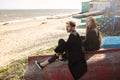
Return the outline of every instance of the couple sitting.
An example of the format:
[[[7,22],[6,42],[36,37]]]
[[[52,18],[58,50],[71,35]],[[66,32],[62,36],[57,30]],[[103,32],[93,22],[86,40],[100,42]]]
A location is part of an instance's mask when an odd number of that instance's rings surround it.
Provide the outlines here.
[[[56,52],[50,59],[46,60],[43,62],[41,62],[35,61],[35,63],[39,69],[42,69],[49,64],[53,62],[57,59],[63,60],[66,59],[68,60],[68,63],[69,69],[74,79],[77,80],[81,78],[87,71],[87,66],[85,58],[84,51],[91,51],[98,50],[100,48],[101,40],[101,35],[96,24],[96,20],[94,18],[90,17],[88,17],[86,23],[86,36],[84,37],[80,36],[76,31],[75,28],[76,24],[72,21],[67,22],[66,25],[66,30],[69,34],[70,33],[69,37],[67,41],[65,41],[62,39],[61,38],[58,42],[58,46],[55,48],[55,52]],[[84,46],[84,50],[83,52],[83,48]]]

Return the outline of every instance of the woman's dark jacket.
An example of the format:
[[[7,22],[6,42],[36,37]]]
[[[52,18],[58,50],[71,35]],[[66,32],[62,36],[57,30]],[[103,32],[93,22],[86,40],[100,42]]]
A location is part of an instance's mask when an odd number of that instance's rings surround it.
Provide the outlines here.
[[[100,32],[99,31],[94,29],[92,29],[88,30],[88,32],[86,34],[86,38],[83,44],[85,49],[85,51],[92,51],[100,49],[100,43],[101,45],[100,36]]]

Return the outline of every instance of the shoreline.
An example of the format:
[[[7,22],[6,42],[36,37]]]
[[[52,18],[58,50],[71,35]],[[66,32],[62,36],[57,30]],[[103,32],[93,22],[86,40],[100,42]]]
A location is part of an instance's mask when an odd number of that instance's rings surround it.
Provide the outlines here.
[[[5,21],[0,22],[0,25],[7,25],[12,23],[21,22],[33,20],[37,20],[40,19],[38,20],[47,19],[58,19],[62,18],[69,17],[75,14],[78,14],[80,12],[73,12],[75,13],[71,12],[73,13],[67,13],[55,15],[45,16],[40,16],[28,17],[21,19],[17,19],[13,20],[15,19],[11,20]]]
[[[48,16],[41,16],[30,18],[20,19],[8,21],[2,22],[0,22],[0,25],[7,25],[12,23],[21,22],[34,20],[38,20],[49,19],[57,19],[69,17],[73,15],[74,14],[63,14],[65,15],[60,15]]]

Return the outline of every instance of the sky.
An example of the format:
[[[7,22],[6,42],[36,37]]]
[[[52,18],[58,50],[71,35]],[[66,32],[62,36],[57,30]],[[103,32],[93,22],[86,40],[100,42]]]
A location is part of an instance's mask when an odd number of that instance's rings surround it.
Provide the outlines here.
[[[80,9],[81,7],[81,2],[87,1],[91,1],[89,0],[0,0],[0,9]]]

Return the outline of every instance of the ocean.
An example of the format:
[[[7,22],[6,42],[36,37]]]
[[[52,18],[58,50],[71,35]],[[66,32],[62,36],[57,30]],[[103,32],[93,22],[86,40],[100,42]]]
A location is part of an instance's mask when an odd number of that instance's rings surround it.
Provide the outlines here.
[[[0,10],[0,24],[9,23],[16,22],[25,21],[33,19],[42,19],[50,17],[59,16],[63,16],[75,13],[79,13],[81,11],[78,9],[35,9],[33,10]]]

